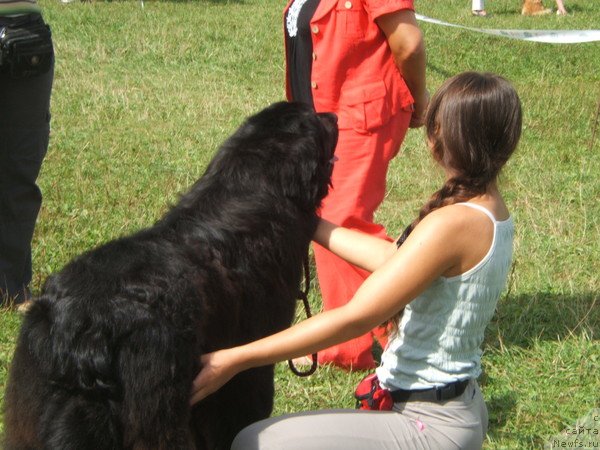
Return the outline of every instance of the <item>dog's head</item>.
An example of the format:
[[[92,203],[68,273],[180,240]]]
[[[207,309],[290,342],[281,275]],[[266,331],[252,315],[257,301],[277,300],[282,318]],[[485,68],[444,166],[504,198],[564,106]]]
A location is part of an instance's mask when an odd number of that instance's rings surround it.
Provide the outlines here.
[[[328,113],[317,114],[308,106],[301,103],[279,102],[270,106],[247,119],[242,125],[224,144],[211,163],[207,171],[207,175],[213,173],[241,190],[260,191],[275,189],[302,209],[312,211],[319,207],[329,188],[334,159],[334,152],[338,137],[337,118],[334,114]]]

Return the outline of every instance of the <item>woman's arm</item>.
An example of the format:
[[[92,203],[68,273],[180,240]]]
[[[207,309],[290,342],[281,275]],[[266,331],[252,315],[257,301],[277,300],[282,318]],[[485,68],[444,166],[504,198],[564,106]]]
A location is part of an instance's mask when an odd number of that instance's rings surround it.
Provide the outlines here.
[[[415,101],[413,114],[410,126],[414,128],[423,125],[425,111],[429,101],[429,94],[426,88],[425,72],[426,64],[426,56],[424,40],[413,11],[409,10],[402,10],[377,17],[376,22],[386,36],[397,66],[401,73]]]
[[[239,372],[250,368],[262,366],[312,353],[363,334],[393,316],[459,259],[460,250],[452,242],[459,230],[451,225],[451,221],[435,211],[423,220],[395,254],[372,274],[360,287],[353,298],[346,305],[322,313],[278,333],[242,346],[215,352],[202,357],[202,371],[194,380],[191,404],[195,403],[217,390]]]
[[[345,228],[334,224],[321,218],[313,239],[313,240],[336,255],[350,263],[370,272],[374,271],[378,268],[394,254],[396,250],[396,243],[358,231]]]

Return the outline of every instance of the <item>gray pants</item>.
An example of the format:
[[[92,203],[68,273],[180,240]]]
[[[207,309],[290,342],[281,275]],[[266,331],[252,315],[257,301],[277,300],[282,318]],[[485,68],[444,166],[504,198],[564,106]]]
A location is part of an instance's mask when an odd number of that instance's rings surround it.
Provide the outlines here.
[[[239,433],[232,444],[232,450],[273,449],[297,450],[320,449],[366,450],[375,449],[432,449],[436,450],[469,449],[481,449],[487,430],[488,416],[487,409],[476,381],[471,381],[462,395],[454,399],[443,402],[418,402],[396,403],[393,411],[325,410],[288,415],[266,419],[249,426]]]

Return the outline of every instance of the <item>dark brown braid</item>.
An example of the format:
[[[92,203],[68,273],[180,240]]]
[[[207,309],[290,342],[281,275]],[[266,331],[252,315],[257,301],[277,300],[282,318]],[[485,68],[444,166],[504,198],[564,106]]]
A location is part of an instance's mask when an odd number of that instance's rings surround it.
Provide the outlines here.
[[[494,182],[518,144],[521,132],[522,118],[521,104],[517,93],[508,81],[499,76],[487,73],[465,72],[446,81],[431,99],[425,119],[426,134],[434,159],[455,175],[447,180],[442,187],[431,196],[429,200],[420,210],[418,216],[406,229],[398,241],[398,247],[402,244],[421,220],[433,211],[445,206],[466,201],[486,192],[490,184]],[[397,323],[396,317],[391,319],[392,324]]]
[[[432,195],[427,203],[420,210],[418,216],[405,230],[396,243],[399,248],[419,222],[426,216],[433,211],[442,207],[457,203],[466,201],[478,195],[485,193],[487,186],[474,186],[472,182],[462,180],[458,178],[451,178],[437,191]]]

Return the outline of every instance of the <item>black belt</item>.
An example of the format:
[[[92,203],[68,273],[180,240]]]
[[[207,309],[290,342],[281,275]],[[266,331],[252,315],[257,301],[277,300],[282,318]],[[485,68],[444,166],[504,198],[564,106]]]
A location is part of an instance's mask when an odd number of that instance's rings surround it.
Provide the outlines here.
[[[421,401],[439,401],[450,400],[463,394],[470,380],[466,378],[466,380],[456,382],[445,385],[444,386],[421,390],[404,390],[402,389],[391,391],[391,395],[394,402]]]

